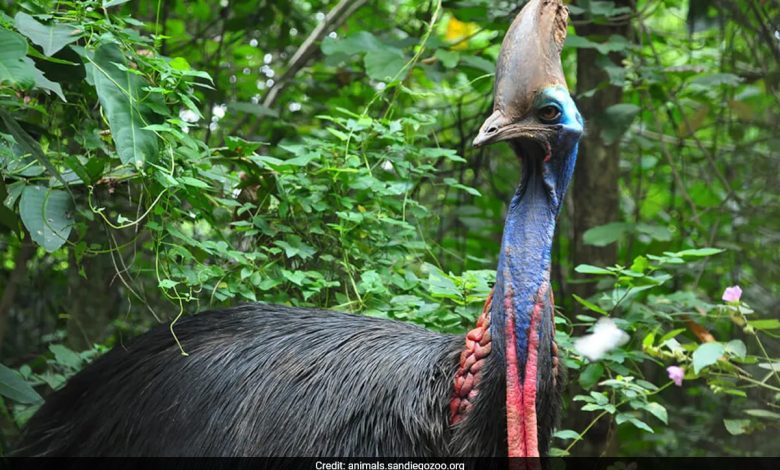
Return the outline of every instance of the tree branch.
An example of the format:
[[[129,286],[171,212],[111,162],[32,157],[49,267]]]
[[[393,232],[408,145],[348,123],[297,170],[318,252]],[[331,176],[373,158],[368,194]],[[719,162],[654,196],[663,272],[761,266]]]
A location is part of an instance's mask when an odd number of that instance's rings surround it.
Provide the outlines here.
[[[314,29],[298,48],[289,61],[286,70],[275,84],[268,91],[262,102],[263,106],[269,108],[273,106],[280,95],[292,81],[294,77],[312,58],[318,50],[318,44],[329,30],[335,29],[342,25],[354,12],[364,4],[367,0],[341,0]],[[250,114],[245,114],[229,133],[234,133],[248,121]],[[260,124],[258,119],[252,126],[247,134],[251,135],[255,133]]]

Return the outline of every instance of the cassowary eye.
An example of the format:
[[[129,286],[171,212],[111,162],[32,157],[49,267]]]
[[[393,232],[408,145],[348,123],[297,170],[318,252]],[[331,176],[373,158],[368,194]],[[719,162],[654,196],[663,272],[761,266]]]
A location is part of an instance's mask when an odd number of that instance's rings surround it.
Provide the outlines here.
[[[561,117],[561,113],[559,108],[553,105],[545,106],[538,110],[537,115],[542,122],[547,123],[551,123],[557,121]]]

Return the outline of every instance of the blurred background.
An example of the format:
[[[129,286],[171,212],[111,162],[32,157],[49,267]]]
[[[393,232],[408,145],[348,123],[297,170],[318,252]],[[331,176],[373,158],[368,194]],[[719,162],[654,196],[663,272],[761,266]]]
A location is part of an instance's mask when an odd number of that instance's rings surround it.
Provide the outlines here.
[[[473,324],[492,283],[506,206],[520,177],[520,165],[506,145],[474,149],[470,144],[491,108],[495,62],[503,34],[524,1],[363,1],[136,0],[66,2],[0,0],[0,200],[0,378],[2,447],[7,450],[41,398],[99,354],[155,325],[204,310],[253,301],[325,307],[412,322],[443,332],[463,333]],[[569,370],[565,417],[554,444],[559,455],[779,455],[780,446],[772,436],[780,423],[780,154],[780,4],[772,0],[569,1],[570,27],[562,57],[569,87],[586,122],[586,134],[555,238],[552,267],[560,336]],[[629,343],[594,363],[578,354],[570,344],[607,314],[632,337]],[[672,383],[667,366],[684,368],[682,386]],[[738,285],[741,295],[723,297],[725,288]]]

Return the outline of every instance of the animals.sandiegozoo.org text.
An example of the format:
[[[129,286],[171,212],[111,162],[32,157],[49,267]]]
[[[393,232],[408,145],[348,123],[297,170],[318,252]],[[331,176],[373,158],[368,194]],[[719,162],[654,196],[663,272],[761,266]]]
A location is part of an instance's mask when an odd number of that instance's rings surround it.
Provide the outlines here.
[[[399,462],[365,461],[351,461],[347,462],[341,461],[317,461],[315,464],[315,470],[462,470],[466,467],[464,462],[417,462],[413,461]]]

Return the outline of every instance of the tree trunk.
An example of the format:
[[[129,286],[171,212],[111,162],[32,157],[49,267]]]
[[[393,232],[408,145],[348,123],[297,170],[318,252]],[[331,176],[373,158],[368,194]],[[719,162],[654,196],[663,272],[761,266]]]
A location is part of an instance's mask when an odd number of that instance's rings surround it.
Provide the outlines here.
[[[21,243],[14,259],[14,267],[7,279],[7,283],[0,297],[0,351],[2,351],[11,307],[14,305],[18,289],[25,279],[28,271],[28,262],[35,253],[35,248],[28,235]]]
[[[604,62],[621,68],[624,55],[620,53],[612,53],[607,56],[592,48],[578,48],[577,53],[577,101],[578,107],[586,122],[586,133],[581,142],[573,187],[573,201],[574,205],[573,228],[574,237],[573,260],[575,266],[579,264],[610,265],[616,263],[617,249],[616,244],[600,247],[584,244],[583,235],[588,229],[611,222],[619,218],[618,196],[619,162],[619,143],[605,144],[601,137],[602,130],[606,124],[605,109],[622,101],[623,89],[618,86],[609,85],[609,77],[603,67]],[[589,36],[597,40],[614,35],[627,36],[629,32],[629,23],[596,24],[589,22],[577,24],[576,29],[578,36]],[[593,284],[576,284],[573,290],[583,298],[593,294]],[[626,0],[615,1],[616,7],[629,7],[631,2]],[[589,96],[583,94],[596,89],[595,93]]]
[[[573,234],[572,259],[574,264],[613,265],[617,259],[617,243],[601,247],[584,244],[583,235],[588,229],[619,220],[619,146],[617,142],[607,145],[600,136],[607,123],[605,110],[611,106],[622,102],[623,87],[611,85],[604,65],[622,67],[623,53],[612,53],[607,56],[592,48],[578,48],[577,53],[577,101],[578,107],[586,122],[586,133],[581,142],[573,187]],[[596,456],[614,453],[616,442],[614,432],[610,432],[612,419],[603,419],[586,434],[578,454]],[[612,35],[628,36],[630,24],[626,21],[593,23],[587,18],[577,18],[576,32],[578,36],[587,37],[596,42],[602,42]],[[576,411],[572,408],[568,419],[574,429],[581,429],[589,423],[592,415]],[[595,284],[573,283],[570,290],[585,299],[595,293]],[[615,0],[615,7],[630,7],[632,2],[625,0]],[[591,2],[579,2],[584,8]]]

